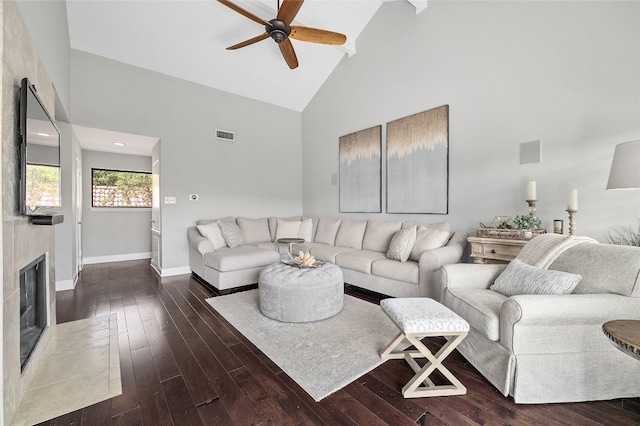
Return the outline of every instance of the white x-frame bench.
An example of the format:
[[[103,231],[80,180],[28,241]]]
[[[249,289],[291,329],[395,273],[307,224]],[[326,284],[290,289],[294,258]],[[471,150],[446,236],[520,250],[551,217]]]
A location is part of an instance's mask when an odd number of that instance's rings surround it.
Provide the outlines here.
[[[382,300],[380,304],[382,309],[401,331],[390,343],[381,354],[381,359],[405,359],[414,371],[416,375],[402,388],[402,393],[405,398],[439,396],[460,395],[466,393],[466,388],[442,363],[445,359],[466,336],[469,330],[469,324],[451,310],[432,299],[426,298],[391,298]],[[448,340],[435,355],[420,341],[426,337],[444,337]],[[435,385],[428,377],[436,370],[440,371],[449,381],[451,385]],[[407,347],[405,340],[416,349],[397,349],[400,345]],[[426,358],[426,362],[422,367],[417,363],[416,358]]]

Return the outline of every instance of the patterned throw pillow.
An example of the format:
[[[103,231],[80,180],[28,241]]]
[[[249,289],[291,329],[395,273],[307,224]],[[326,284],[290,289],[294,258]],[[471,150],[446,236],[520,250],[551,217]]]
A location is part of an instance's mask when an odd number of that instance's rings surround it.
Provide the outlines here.
[[[531,266],[514,259],[509,263],[505,269],[498,277],[490,289],[506,296],[510,296],[522,294],[570,294],[582,278],[581,275],[559,271],[542,269]]]
[[[404,262],[408,260],[416,240],[416,225],[411,227],[402,229],[394,234],[389,246],[387,253],[387,258]]]
[[[219,225],[221,233],[226,243],[230,248],[234,248],[245,244],[244,236],[241,230],[238,225],[234,222],[228,222],[220,221]]]

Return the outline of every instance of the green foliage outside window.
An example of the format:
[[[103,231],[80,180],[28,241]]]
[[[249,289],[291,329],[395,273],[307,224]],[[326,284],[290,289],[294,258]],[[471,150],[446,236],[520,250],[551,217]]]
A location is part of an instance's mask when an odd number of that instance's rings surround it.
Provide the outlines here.
[[[29,184],[26,193],[26,202],[28,207],[32,209],[36,207],[49,206],[60,206],[60,200],[59,186],[60,178],[60,167],[43,165],[27,164],[26,172],[27,176],[26,180]]]
[[[92,207],[116,207],[137,208],[152,207],[152,177],[151,173],[118,171],[112,170],[92,169]]]

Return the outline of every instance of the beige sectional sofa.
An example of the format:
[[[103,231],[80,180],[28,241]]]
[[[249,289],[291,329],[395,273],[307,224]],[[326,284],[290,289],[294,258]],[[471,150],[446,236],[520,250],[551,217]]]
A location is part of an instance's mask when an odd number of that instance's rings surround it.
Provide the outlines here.
[[[267,265],[281,260],[289,249],[288,245],[276,243],[279,238],[294,237],[304,238],[305,242],[293,245],[293,252],[308,251],[318,260],[331,262],[341,267],[346,283],[369,290],[396,297],[435,297],[439,288],[437,271],[444,265],[459,262],[466,247],[466,234],[462,232],[452,232],[448,223],[420,224],[404,221],[334,219],[330,218],[265,218],[255,219],[230,217],[217,220],[200,221],[188,229],[190,267],[196,277],[223,293],[234,288],[257,283],[260,271]],[[395,256],[398,260],[388,258]],[[396,252],[399,246],[401,253]]]
[[[536,237],[524,246],[517,259],[536,268],[510,265],[511,271],[520,270],[515,274],[503,274],[506,265],[457,264],[444,266],[441,271],[441,302],[469,322],[471,329],[467,337],[457,348],[503,395],[512,395],[516,403],[540,403],[597,400],[640,396],[640,362],[616,349],[601,330],[604,322],[617,319],[640,319],[640,248],[601,244],[585,238],[548,234]],[[566,288],[567,294],[534,294],[525,288],[531,274],[545,274],[561,271],[582,276],[574,289]],[[523,286],[513,296],[493,290],[512,289]],[[503,288],[496,288],[493,282],[502,284]]]

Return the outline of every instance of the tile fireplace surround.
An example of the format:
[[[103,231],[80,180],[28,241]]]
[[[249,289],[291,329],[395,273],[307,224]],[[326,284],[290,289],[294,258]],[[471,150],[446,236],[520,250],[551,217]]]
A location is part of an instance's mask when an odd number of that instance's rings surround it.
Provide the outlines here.
[[[2,146],[0,153],[2,195],[1,199],[2,225],[0,232],[2,239],[2,311],[3,330],[2,339],[2,408],[0,412],[0,424],[9,424],[28,384],[32,379],[39,363],[43,345],[38,344],[25,370],[21,373],[19,348],[20,270],[43,254],[47,255],[48,269],[48,324],[56,324],[54,249],[54,226],[31,226],[29,219],[19,215],[19,173],[17,124],[18,120],[18,91],[22,78],[27,77],[36,85],[40,97],[51,114],[55,115],[55,91],[52,83],[44,68],[15,1],[3,0],[0,4],[0,21],[2,25],[2,42],[0,46],[0,57],[2,61],[0,95]],[[40,341],[45,341],[50,330],[46,328]]]
[[[48,324],[56,324],[56,319],[54,261],[53,236],[54,230],[52,226],[35,226],[30,224],[27,218],[18,217],[13,220],[3,220],[2,226],[3,242],[3,273],[4,277],[3,324],[3,404],[4,424],[12,417],[29,383],[33,378],[33,374],[42,360],[42,345],[51,329],[46,328],[41,337],[23,373],[21,373],[20,350],[20,326],[19,322],[20,298],[20,279],[19,270],[45,253],[48,268],[47,297],[47,310]]]

